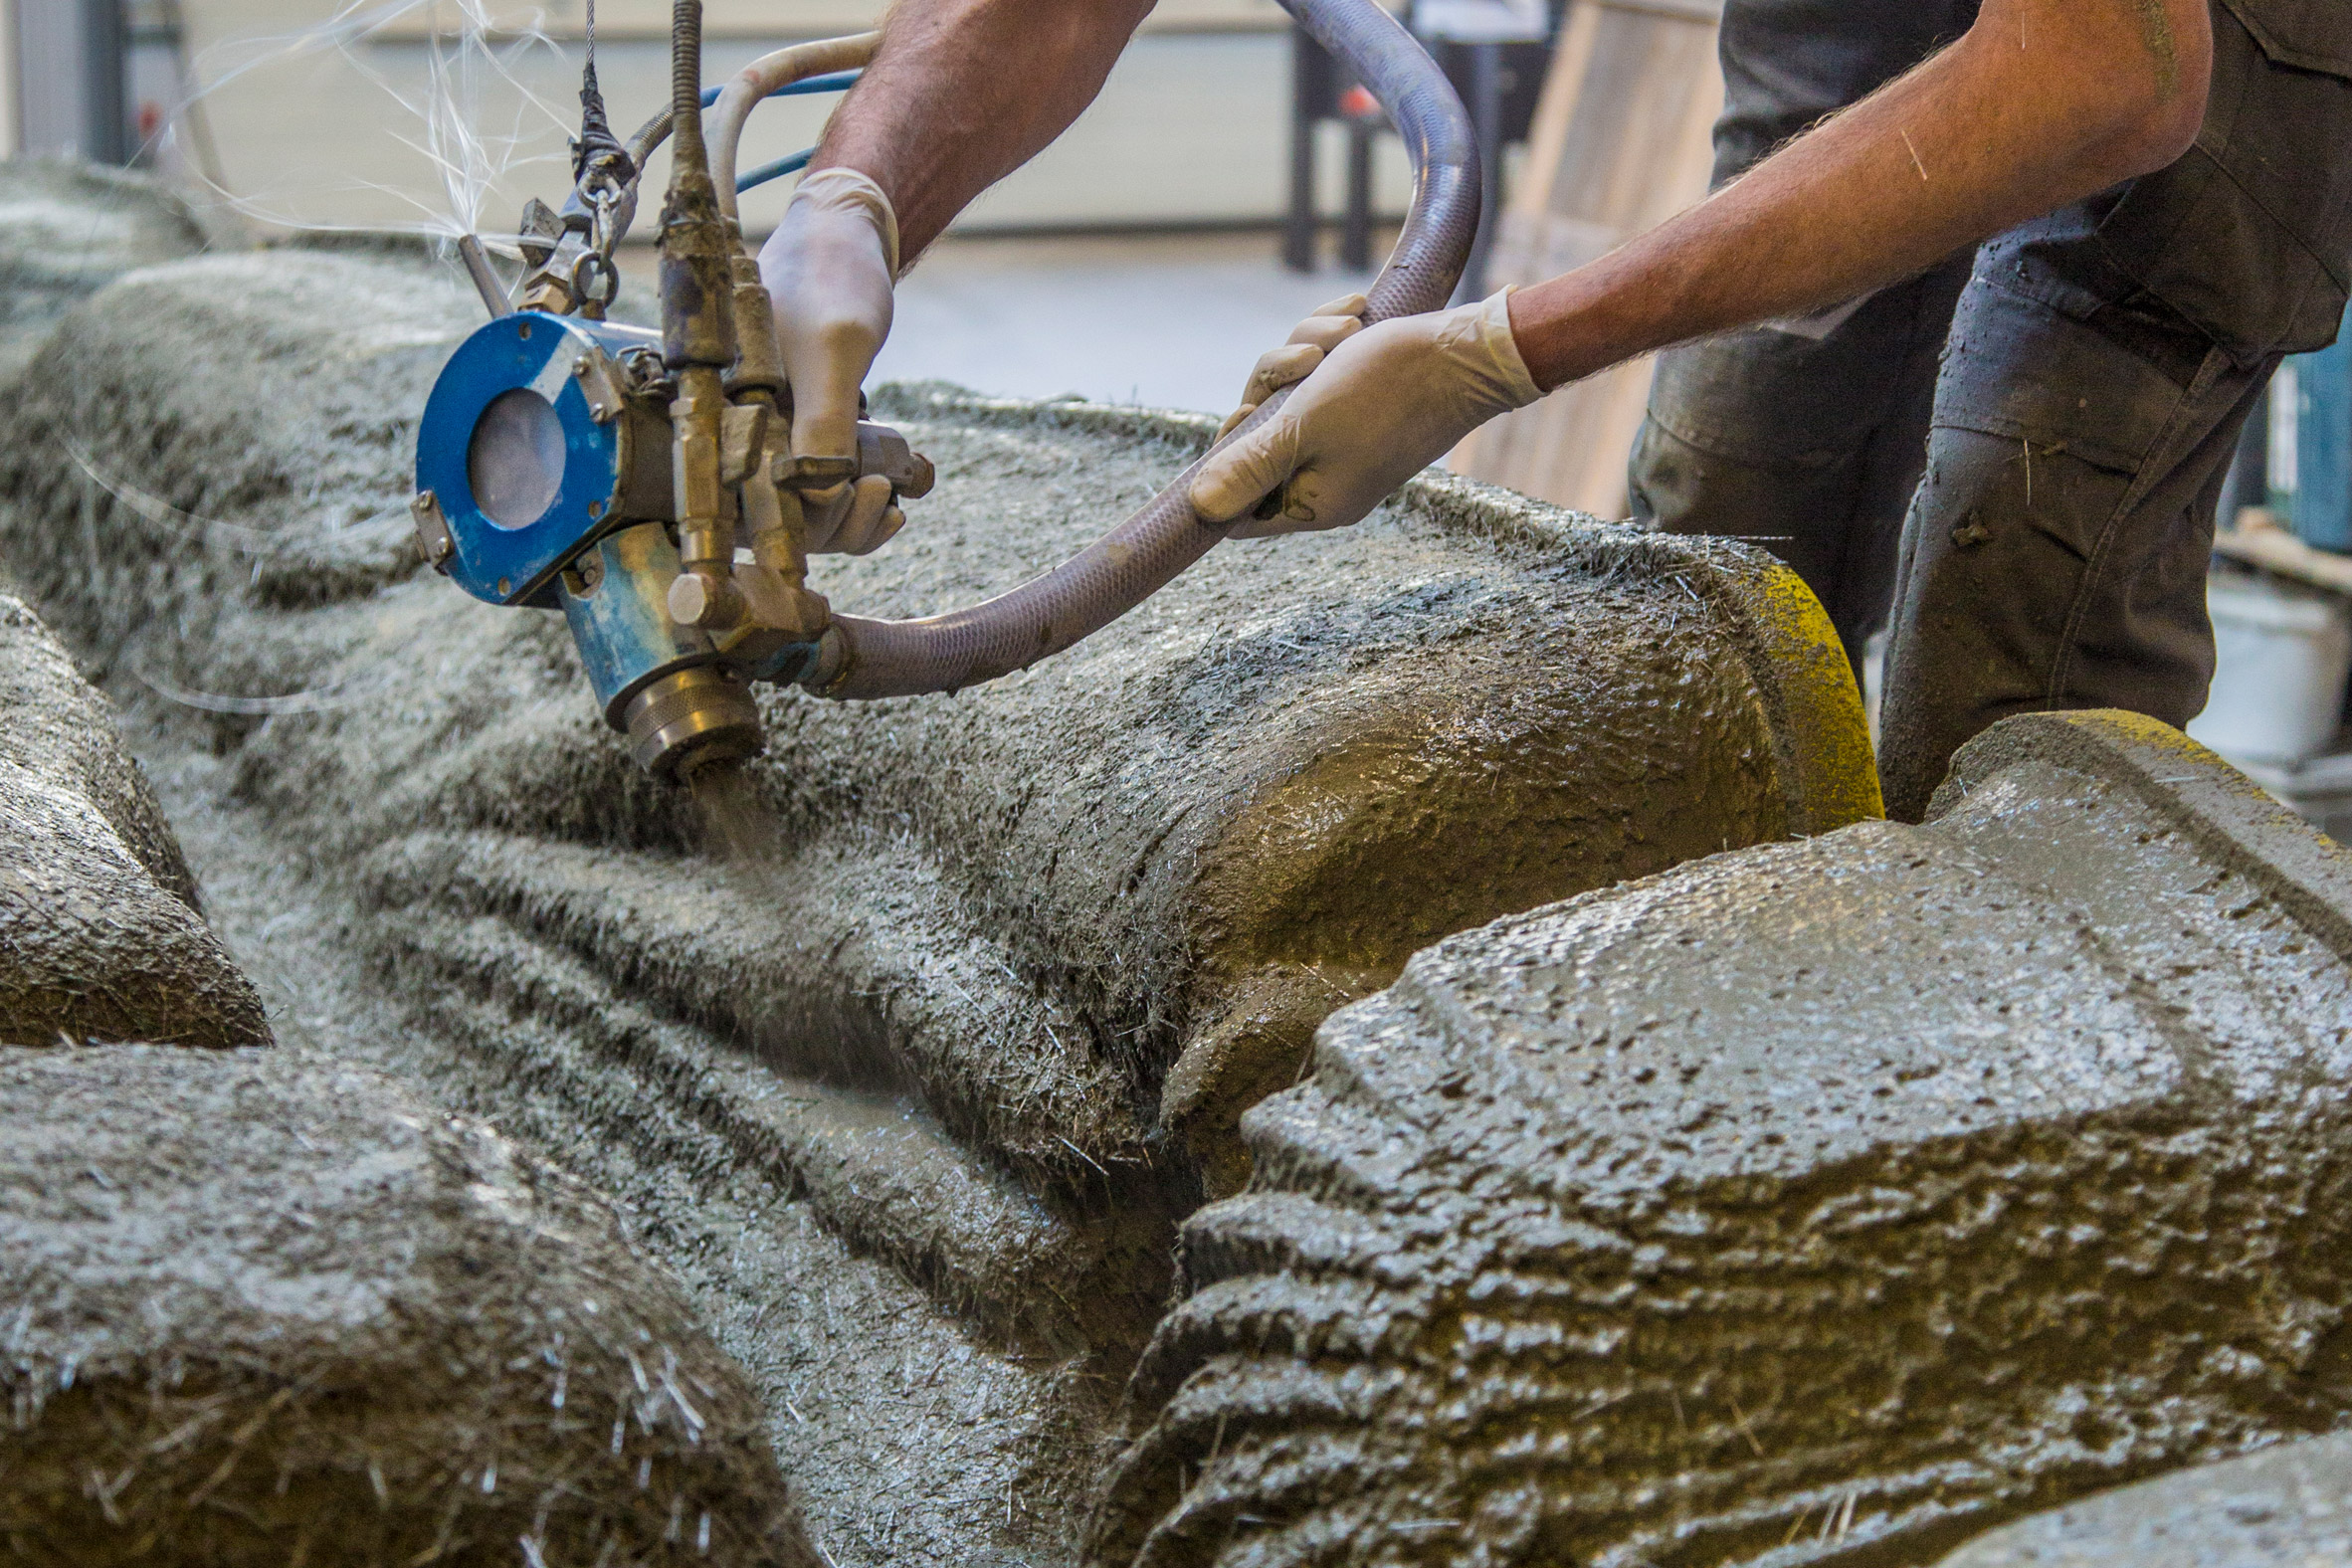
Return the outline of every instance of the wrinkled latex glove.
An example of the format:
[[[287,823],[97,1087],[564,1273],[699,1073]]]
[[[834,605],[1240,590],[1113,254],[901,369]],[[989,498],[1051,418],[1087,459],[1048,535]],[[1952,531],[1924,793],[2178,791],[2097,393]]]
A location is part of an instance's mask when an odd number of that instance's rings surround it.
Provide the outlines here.
[[[898,245],[895,216],[886,194],[868,175],[837,165],[804,178],[760,255],[760,273],[773,300],[779,345],[793,400],[791,451],[795,457],[855,458],[862,386],[891,325]],[[885,541],[904,521],[887,482],[872,477],[803,494],[809,551],[864,554]]]
[[[1190,499],[1202,519],[1215,523],[1248,516],[1229,536],[1252,537],[1352,525],[1488,418],[1530,404],[1542,395],[1530,376],[1509,327],[1506,289],[1485,300],[1439,312],[1389,319],[1349,336],[1331,349],[1267,421],[1208,456],[1190,487]]]
[[[1320,364],[1330,350],[1363,327],[1363,315],[1369,301],[1363,293],[1355,293],[1321,305],[1297,326],[1283,344],[1261,357],[1248,380],[1239,404],[1217,432],[1220,440],[1250,416],[1274,390],[1301,381]]]
[[[901,529],[906,517],[897,502],[894,488],[886,478],[872,474],[849,484],[809,493],[803,500],[810,552],[866,555],[889,540]]]

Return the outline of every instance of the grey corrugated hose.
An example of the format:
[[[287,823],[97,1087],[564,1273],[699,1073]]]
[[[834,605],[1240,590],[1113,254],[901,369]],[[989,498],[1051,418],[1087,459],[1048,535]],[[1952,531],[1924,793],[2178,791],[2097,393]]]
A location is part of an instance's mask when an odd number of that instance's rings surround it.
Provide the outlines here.
[[[1143,508],[1071,560],[1028,582],[971,608],[904,622],[836,615],[819,662],[802,683],[820,694],[849,700],[951,691],[1002,677],[1066,649],[1116,619],[1172,580],[1224,537],[1223,529],[1201,521],[1188,499],[1191,467]],[[1401,25],[1371,0],[1282,0],[1299,24],[1366,84],[1400,132],[1415,171],[1415,193],[1400,239],[1369,293],[1368,322],[1444,307],[1465,264],[1479,220],[1480,180],[1475,138],[1466,110],[1437,65]],[[1287,389],[1270,398],[1240,430],[1248,431],[1277,408]]]

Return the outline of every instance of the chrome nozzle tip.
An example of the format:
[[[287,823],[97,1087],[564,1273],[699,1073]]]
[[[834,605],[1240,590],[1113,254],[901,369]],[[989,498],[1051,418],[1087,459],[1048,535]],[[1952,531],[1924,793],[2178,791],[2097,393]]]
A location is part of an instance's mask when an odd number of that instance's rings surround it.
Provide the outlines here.
[[[757,707],[745,686],[716,668],[700,667],[675,673],[653,682],[628,700],[622,722],[635,760],[656,776],[672,782],[707,762],[746,759],[762,750],[763,736]]]

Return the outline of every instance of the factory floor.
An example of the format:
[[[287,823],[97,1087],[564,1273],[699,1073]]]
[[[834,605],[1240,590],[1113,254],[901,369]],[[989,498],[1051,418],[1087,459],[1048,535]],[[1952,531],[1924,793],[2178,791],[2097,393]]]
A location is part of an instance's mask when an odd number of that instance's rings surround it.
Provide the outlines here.
[[[893,331],[876,366],[876,381],[943,379],[989,393],[1036,398],[1074,394],[1091,400],[1219,412],[1229,410],[1257,356],[1280,342],[1314,306],[1367,285],[1371,275],[1340,271],[1330,263],[1311,276],[1288,272],[1277,261],[1278,236],[1255,233],[1045,238],[949,237],[936,244],[899,286]],[[653,255],[634,246],[624,258],[630,290],[652,288]]]

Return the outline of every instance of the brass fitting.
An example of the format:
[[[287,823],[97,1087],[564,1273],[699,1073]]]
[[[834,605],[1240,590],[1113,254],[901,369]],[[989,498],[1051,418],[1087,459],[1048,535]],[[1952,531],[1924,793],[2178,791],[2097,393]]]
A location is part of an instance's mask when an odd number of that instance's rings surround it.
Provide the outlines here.
[[[743,593],[730,576],[719,576],[705,566],[684,570],[669,586],[665,602],[671,619],[676,625],[693,627],[712,633],[724,632],[740,625],[747,607]]]
[[[671,409],[674,438],[674,497],[682,572],[669,589],[668,604],[673,621],[712,632],[739,624],[745,605],[732,579],[734,526],[726,505],[727,490],[723,481],[723,446],[730,412],[718,369],[693,364],[678,372],[679,390]]]
[[[737,558],[732,577],[745,602],[745,617],[739,625],[713,639],[729,663],[746,669],[766,666],[787,648],[814,642],[830,623],[830,608],[823,597],[807,589],[803,512],[798,494],[777,486],[773,465],[785,455],[787,437],[779,416],[764,427],[768,445],[749,466],[741,480],[738,542],[750,550],[751,560]],[[755,406],[766,408],[766,393],[754,392]]]
[[[786,384],[775,329],[772,300],[760,279],[756,260],[738,250],[732,260],[734,323],[738,358],[726,376],[728,392],[737,397],[757,391],[780,397]]]

